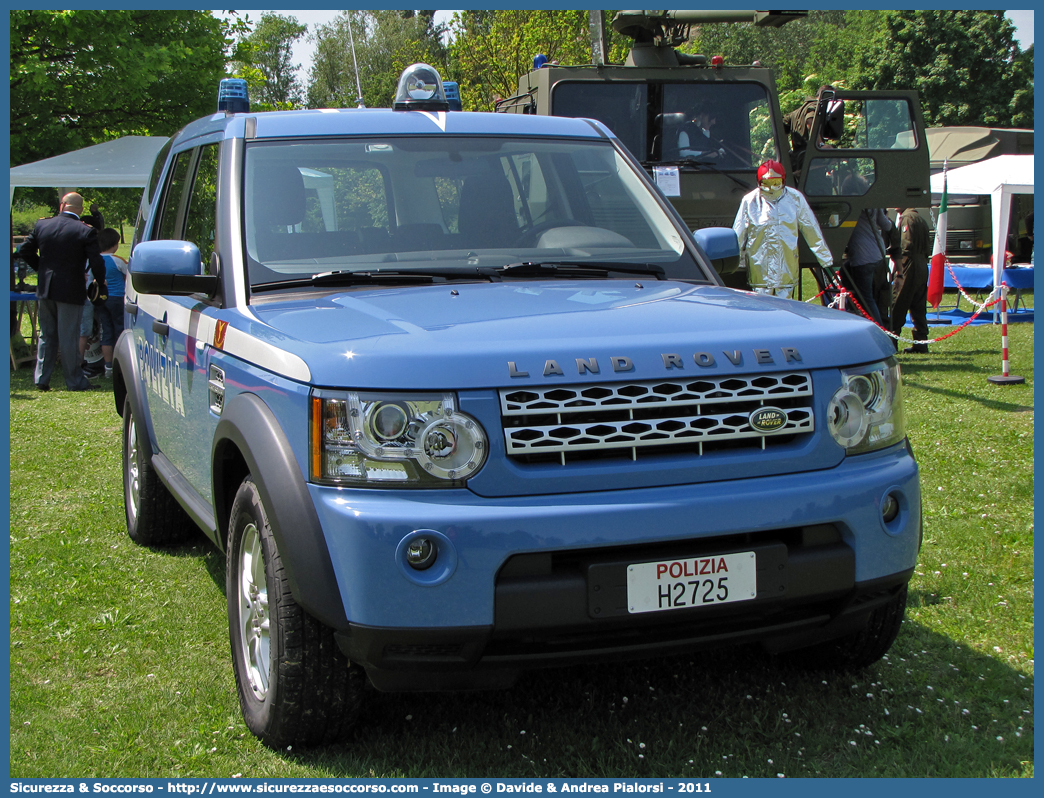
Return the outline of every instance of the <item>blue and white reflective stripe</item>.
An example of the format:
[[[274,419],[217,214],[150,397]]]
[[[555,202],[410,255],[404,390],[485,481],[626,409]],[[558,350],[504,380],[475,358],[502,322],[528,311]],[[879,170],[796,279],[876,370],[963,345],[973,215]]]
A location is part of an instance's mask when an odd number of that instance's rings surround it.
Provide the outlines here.
[[[275,374],[302,382],[309,382],[311,378],[310,369],[301,357],[230,326],[225,331],[221,350]],[[171,331],[195,339],[197,347],[214,344],[217,324],[215,319],[208,314],[196,312],[185,306],[162,296],[137,294],[139,310],[155,319],[162,319],[166,312],[166,322]],[[254,324],[262,324],[254,319]]]
[[[237,329],[229,327],[226,332],[223,351],[278,375],[297,381],[306,383],[311,381],[310,370],[304,360],[297,355],[260,340]]]

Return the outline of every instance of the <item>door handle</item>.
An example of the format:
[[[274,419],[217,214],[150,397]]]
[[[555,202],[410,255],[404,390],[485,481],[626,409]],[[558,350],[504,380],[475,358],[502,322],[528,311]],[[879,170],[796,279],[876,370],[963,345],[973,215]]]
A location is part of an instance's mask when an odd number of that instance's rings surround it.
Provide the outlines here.
[[[154,320],[152,323],[152,328],[154,332],[161,336],[166,337],[169,335],[169,325],[163,320]],[[167,317],[164,314],[164,319]]]
[[[124,304],[125,311],[135,318],[137,317],[138,309],[137,303],[129,300],[125,299]]]

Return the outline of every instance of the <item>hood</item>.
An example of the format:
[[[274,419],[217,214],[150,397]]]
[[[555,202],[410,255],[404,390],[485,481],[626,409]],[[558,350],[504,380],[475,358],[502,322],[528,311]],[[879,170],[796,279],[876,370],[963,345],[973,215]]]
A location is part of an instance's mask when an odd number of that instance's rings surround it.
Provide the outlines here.
[[[266,298],[230,324],[306,361],[314,385],[336,387],[455,390],[616,379],[658,379],[668,370],[681,374],[720,374],[834,367],[874,361],[895,353],[890,341],[876,326],[847,313],[795,301],[766,297],[717,286],[697,286],[669,281],[607,279],[445,284],[391,289],[356,289],[345,292],[296,294],[284,299]]]

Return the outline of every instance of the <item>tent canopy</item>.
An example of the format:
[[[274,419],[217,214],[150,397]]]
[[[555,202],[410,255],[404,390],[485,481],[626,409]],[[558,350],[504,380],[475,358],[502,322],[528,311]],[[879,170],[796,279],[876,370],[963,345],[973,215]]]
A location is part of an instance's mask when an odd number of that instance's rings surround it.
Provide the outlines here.
[[[168,140],[164,137],[127,136],[10,169],[11,189],[21,186],[50,187],[146,187],[157,153]]]
[[[991,195],[993,238],[995,244],[993,252],[994,286],[999,286],[1005,259],[1005,248],[1002,242],[1006,242],[1010,215],[1011,195],[1016,194],[1032,194],[1034,189],[1034,155],[1002,155],[945,172],[947,194]],[[931,186],[933,198],[942,194],[944,173],[939,173],[931,176]]]
[[[1004,186],[1010,189],[1009,193],[1033,193],[1034,183],[1034,155],[1002,155],[996,157],[948,170],[947,175],[947,189],[949,194],[990,195],[999,187]],[[943,176],[941,172],[931,176],[931,189],[933,194],[941,194]]]

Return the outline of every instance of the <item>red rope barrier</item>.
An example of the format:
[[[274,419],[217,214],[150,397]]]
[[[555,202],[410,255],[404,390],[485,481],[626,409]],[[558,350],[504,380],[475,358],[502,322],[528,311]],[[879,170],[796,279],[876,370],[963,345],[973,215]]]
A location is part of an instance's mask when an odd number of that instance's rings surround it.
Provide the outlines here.
[[[979,307],[970,318],[947,334],[933,339],[921,340],[912,340],[912,344],[926,344],[940,342],[953,336],[968,326],[985,310],[1003,300],[1003,295],[1001,297],[985,303]],[[898,340],[904,340],[900,336],[885,328],[874,320],[859,303],[853,294],[842,288],[841,293],[851,300],[864,318],[870,321],[892,338]]]

